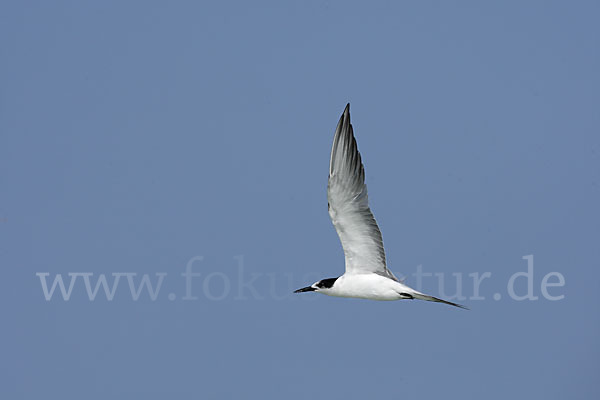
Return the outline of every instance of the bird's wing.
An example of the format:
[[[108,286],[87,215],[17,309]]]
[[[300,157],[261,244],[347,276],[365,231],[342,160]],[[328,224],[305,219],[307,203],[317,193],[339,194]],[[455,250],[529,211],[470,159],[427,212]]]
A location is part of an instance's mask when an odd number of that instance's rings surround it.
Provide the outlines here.
[[[336,129],[331,153],[328,189],[329,215],[338,234],[345,253],[346,274],[376,273],[397,280],[391,272],[387,269],[384,248],[381,233],[368,204],[367,188],[365,182],[364,169],[354,136],[351,122],[350,124],[349,103],[343,112]]]

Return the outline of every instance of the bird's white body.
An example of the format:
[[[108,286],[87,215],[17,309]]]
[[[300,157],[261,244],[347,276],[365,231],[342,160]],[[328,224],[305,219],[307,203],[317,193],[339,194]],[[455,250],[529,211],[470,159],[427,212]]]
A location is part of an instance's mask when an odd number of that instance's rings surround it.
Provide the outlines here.
[[[330,217],[341,241],[345,256],[345,274],[337,278],[327,278],[295,292],[316,291],[330,296],[360,298],[386,301],[404,299],[418,299],[443,303],[463,308],[463,306],[421,293],[403,284],[387,267],[381,232],[368,205],[368,198],[363,166],[351,125],[348,103],[337,125],[331,152],[328,185],[328,205]]]
[[[319,292],[330,296],[357,298],[386,301],[390,301],[411,298],[407,296],[418,293],[411,288],[399,282],[377,274],[370,273],[364,274],[345,274],[338,278],[332,287],[319,290]]]

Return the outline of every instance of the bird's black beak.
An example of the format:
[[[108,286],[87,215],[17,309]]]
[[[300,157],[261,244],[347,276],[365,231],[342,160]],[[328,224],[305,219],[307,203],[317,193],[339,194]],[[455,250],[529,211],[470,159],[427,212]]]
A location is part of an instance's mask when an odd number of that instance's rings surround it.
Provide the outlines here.
[[[298,293],[314,291],[317,289],[313,288],[315,287],[309,286],[294,291],[294,293]]]

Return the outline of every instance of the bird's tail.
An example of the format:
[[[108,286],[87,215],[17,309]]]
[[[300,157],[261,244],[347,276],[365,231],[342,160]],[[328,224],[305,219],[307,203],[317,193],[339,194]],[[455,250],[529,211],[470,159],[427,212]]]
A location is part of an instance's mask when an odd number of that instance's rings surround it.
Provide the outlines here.
[[[427,301],[438,302],[457,307],[468,310],[468,308],[462,305],[444,300],[442,299],[431,296],[421,293],[411,293],[412,297],[418,299]]]

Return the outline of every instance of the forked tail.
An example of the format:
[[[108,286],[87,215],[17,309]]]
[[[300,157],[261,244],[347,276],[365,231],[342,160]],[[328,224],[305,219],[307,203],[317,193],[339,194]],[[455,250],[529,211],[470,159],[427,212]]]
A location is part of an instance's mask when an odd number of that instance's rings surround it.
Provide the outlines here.
[[[420,293],[411,293],[412,297],[416,298],[417,299],[435,302],[438,302],[457,307],[464,309],[469,310],[468,308],[462,305],[444,300],[439,298]]]

